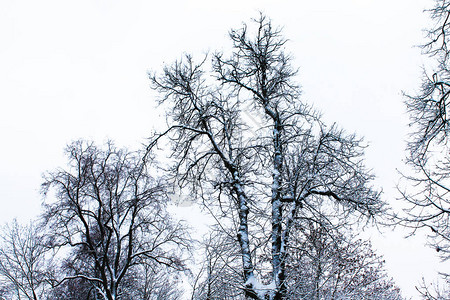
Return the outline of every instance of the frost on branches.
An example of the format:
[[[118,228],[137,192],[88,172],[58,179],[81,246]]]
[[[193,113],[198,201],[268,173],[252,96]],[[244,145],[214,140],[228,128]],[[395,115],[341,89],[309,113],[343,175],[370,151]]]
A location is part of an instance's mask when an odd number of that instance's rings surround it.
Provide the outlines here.
[[[171,147],[172,177],[182,188],[188,188],[192,196],[201,201],[217,221],[219,227],[238,247],[241,266],[235,270],[240,275],[240,289],[245,297],[253,299],[285,299],[292,287],[287,279],[287,263],[295,247],[291,238],[294,229],[308,221],[318,225],[324,223],[332,227],[353,222],[360,217],[374,218],[385,209],[377,191],[371,188],[372,174],[364,167],[362,158],[364,147],[359,139],[334,125],[328,126],[322,122],[318,113],[300,99],[299,87],[293,82],[297,72],[291,65],[291,57],[285,53],[286,40],[265,16],[237,30],[231,30],[232,52],[227,54],[217,52],[197,63],[190,55],[164,68],[162,74],[150,74],[153,88],[161,94],[160,105],[167,109],[167,119],[169,126],[165,132],[155,135],[147,149],[167,141]]]

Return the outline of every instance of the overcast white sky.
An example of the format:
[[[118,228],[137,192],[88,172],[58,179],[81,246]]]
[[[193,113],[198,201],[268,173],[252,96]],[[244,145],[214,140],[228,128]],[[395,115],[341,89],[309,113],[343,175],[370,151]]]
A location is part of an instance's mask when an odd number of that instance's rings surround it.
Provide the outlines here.
[[[263,11],[277,24],[284,27],[284,34],[290,41],[288,47],[300,69],[299,81],[302,85],[303,97],[322,111],[326,120],[336,122],[348,131],[363,136],[370,145],[367,151],[367,165],[376,172],[378,185],[383,188],[385,200],[395,204],[395,184],[399,178],[395,168],[401,168],[407,130],[401,90],[413,93],[419,88],[422,65],[427,61],[414,46],[424,41],[423,29],[429,25],[428,16],[422,11],[433,4],[433,0],[395,0],[249,1],[245,0],[217,1],[207,0],[185,1],[52,0],[0,0],[0,158],[0,221],[10,221],[14,216],[24,221],[38,214],[41,201],[38,191],[42,172],[64,165],[62,152],[65,145],[78,137],[102,141],[109,137],[121,145],[135,147],[144,142],[158,118],[153,110],[155,95],[150,91],[147,70],[160,70],[164,62],[169,63],[185,52],[197,54],[229,47],[227,31]],[[389,270],[406,294],[414,296],[414,286],[423,275],[431,278],[437,267],[435,252],[422,246],[424,242],[418,238],[403,242],[402,233],[387,233],[374,239],[375,244],[385,256]]]

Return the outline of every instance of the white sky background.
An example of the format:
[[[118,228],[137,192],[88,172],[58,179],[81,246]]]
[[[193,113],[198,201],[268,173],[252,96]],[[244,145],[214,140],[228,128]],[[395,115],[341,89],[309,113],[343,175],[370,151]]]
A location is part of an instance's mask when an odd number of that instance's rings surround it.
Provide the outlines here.
[[[396,193],[394,187],[399,177],[395,168],[401,168],[408,128],[401,90],[414,93],[420,86],[421,66],[427,61],[414,46],[425,41],[423,30],[431,23],[422,10],[433,5],[431,0],[393,0],[253,1],[216,1],[208,0],[186,1],[142,1],[92,0],[88,1],[42,0],[0,0],[0,186],[0,222],[9,221],[15,216],[24,221],[39,214],[41,198],[38,192],[43,172],[65,164],[62,153],[66,144],[77,138],[93,139],[100,142],[108,138],[116,140],[119,145],[135,147],[145,142],[156,122],[163,122],[163,118],[155,114],[155,94],[149,89],[147,70],[160,71],[164,63],[170,63],[186,52],[201,55],[208,50],[227,49],[230,45],[226,32],[259,15],[259,10],[267,14],[275,24],[284,27],[284,34],[290,41],[287,46],[300,70],[299,78],[304,98],[322,111],[326,120],[336,122],[348,131],[363,136],[370,146],[367,150],[367,164],[377,175],[377,184],[383,188],[385,200],[395,204]],[[389,270],[406,295],[415,296],[414,287],[423,275],[432,278],[438,262],[435,251],[422,246],[424,241],[418,238],[402,241],[400,232],[374,236],[374,243],[385,256]]]

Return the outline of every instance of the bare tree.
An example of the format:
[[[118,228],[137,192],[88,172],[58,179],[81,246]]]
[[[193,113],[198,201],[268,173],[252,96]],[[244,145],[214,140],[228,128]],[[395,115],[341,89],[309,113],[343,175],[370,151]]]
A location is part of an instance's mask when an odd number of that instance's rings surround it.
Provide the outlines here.
[[[124,294],[122,287],[128,272],[147,259],[162,265],[181,270],[183,266],[179,251],[188,246],[186,234],[182,224],[174,222],[165,210],[167,201],[164,185],[156,179],[150,176],[147,167],[151,167],[149,161],[145,165],[139,153],[118,149],[109,141],[104,148],[97,148],[92,142],[78,141],[69,145],[66,150],[69,160],[69,168],[65,170],[61,169],[47,174],[43,186],[43,192],[46,196],[50,191],[54,192],[55,199],[51,199],[45,204],[44,223],[49,230],[48,245],[53,248],[66,248],[65,253],[70,253],[63,266],[66,273],[60,280],[59,284],[69,280],[75,280],[90,284],[91,291],[104,299],[117,299]]]
[[[356,211],[371,218],[384,209],[378,192],[373,191],[369,184],[373,176],[363,166],[361,156],[363,152],[361,141],[334,126],[328,127],[321,122],[317,113],[299,100],[299,89],[293,82],[296,72],[291,66],[291,59],[284,51],[285,42],[279,29],[273,28],[270,22],[263,16],[254,22],[256,26],[254,35],[247,26],[229,33],[234,48],[229,58],[219,52],[213,56],[211,77],[204,69],[208,60],[196,64],[190,55],[164,69],[162,76],[151,75],[152,86],[163,95],[161,104],[167,106],[170,126],[166,132],[156,136],[150,145],[151,150],[162,137],[168,137],[172,146],[172,157],[176,162],[173,170],[181,187],[190,187],[192,194],[199,197],[219,222],[225,222],[221,216],[230,216],[229,224],[235,231],[242,261],[242,276],[241,287],[246,297],[254,299],[286,299],[285,264],[289,249],[291,229],[299,215],[318,215],[320,206],[328,207],[336,215],[344,217]],[[270,247],[270,260],[271,269],[268,273],[264,262],[260,262],[257,253],[266,253],[266,246]]]
[[[449,286],[450,288],[450,283],[447,276],[443,285],[443,286],[438,282],[432,283],[428,283],[423,277],[420,286],[416,286],[416,289],[419,293],[423,299],[432,300],[446,300],[450,299],[450,293]]]
[[[178,277],[177,271],[172,268],[163,267],[158,263],[151,260],[147,260],[135,266],[124,279],[122,286],[123,296],[122,294],[122,299],[158,300],[178,300],[182,299],[183,294],[178,282]]]
[[[392,279],[387,276],[384,269],[384,260],[379,256],[375,254],[369,242],[355,238],[350,232],[340,232],[338,228],[330,228],[326,222],[322,223],[308,220],[302,227],[299,223],[295,226],[290,255],[287,261],[287,282],[289,299],[383,299],[398,300],[402,299],[399,288],[395,286]]]
[[[431,71],[424,71],[423,79],[420,91],[417,95],[407,95],[405,101],[410,118],[410,126],[412,130],[408,144],[408,155],[405,162],[412,168],[412,172],[405,173],[403,177],[404,181],[399,184],[402,199],[406,201],[406,207],[403,212],[395,216],[397,221],[401,224],[412,229],[412,233],[419,229],[427,228],[430,242],[444,262],[450,258],[450,200],[449,196],[450,188],[450,158],[448,144],[449,123],[448,114],[450,87],[449,52],[449,34],[450,0],[436,0],[433,8],[428,10],[435,25],[428,32],[428,42],[421,47],[425,54],[430,56],[434,62],[431,67]],[[432,288],[427,287],[424,280],[422,287],[418,288],[424,298],[429,299],[450,299],[449,291],[436,290],[436,294],[432,297]],[[445,282],[448,286],[448,273],[444,273]]]
[[[386,273],[383,258],[374,252],[369,241],[362,240],[353,235],[352,231],[337,226],[331,227],[327,219],[319,220],[305,219],[295,223],[292,229],[292,236],[286,261],[286,299],[316,299],[329,300],[333,299],[402,300],[400,290]],[[242,267],[236,264],[237,248],[227,235],[216,227],[212,234],[205,241],[205,252],[200,283],[196,285],[192,299],[207,300],[219,299],[230,300],[244,299],[239,290],[239,277],[242,272]],[[262,263],[266,257],[262,254],[257,262]]]
[[[449,123],[448,114],[449,97],[450,91],[449,51],[448,47],[449,31],[450,2],[446,0],[436,0],[434,8],[429,10],[436,25],[428,33],[429,40],[423,47],[424,52],[436,60],[431,76],[425,71],[420,93],[414,96],[407,96],[405,102],[407,106],[410,118],[410,126],[413,130],[411,134],[408,146],[409,154],[406,161],[408,165],[412,167],[413,171],[412,175],[404,175],[408,186],[399,188],[402,194],[402,198],[410,205],[404,210],[405,214],[397,216],[403,225],[416,229],[421,228],[429,228],[433,246],[442,258],[446,261],[450,256],[450,241],[449,214],[450,200],[449,196],[450,188],[450,160],[448,144]]]
[[[43,234],[39,227],[31,223],[25,226],[19,225],[15,219],[11,224],[7,224],[3,229],[1,234],[0,251],[0,279],[2,284],[8,292],[4,294],[10,299],[30,299],[34,300],[43,299],[46,294],[51,287],[48,281],[52,270],[52,263],[51,254],[42,242]]]
[[[240,280],[242,272],[242,267],[239,263],[239,257],[240,253],[238,245],[236,245],[234,236],[228,234],[216,226],[210,233],[208,237],[204,239],[202,249],[204,253],[202,256],[203,260],[200,269],[196,275],[194,280],[192,298],[194,300],[235,300],[242,299]]]

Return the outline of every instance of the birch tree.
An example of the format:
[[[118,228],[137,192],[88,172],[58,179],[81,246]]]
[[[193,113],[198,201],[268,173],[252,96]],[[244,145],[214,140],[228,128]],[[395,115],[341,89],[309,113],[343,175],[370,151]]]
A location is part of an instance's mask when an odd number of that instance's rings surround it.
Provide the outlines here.
[[[167,200],[164,184],[149,175],[148,168],[149,160],[145,165],[140,154],[116,148],[111,141],[101,149],[90,142],[76,141],[68,146],[66,150],[69,161],[69,169],[59,169],[46,175],[43,190],[44,195],[55,196],[47,200],[43,217],[44,223],[49,230],[48,246],[57,249],[63,248],[69,255],[64,261],[63,269],[66,273],[54,284],[57,286],[67,281],[77,281],[90,287],[90,295],[110,300],[118,299],[124,294],[123,285],[128,274],[138,266],[148,260],[161,266],[166,266],[180,270],[184,267],[179,252],[188,247],[187,236],[182,224],[174,222],[166,211]]]
[[[163,73],[150,75],[152,85],[161,95],[161,105],[166,107],[169,126],[166,132],[156,135],[149,146],[150,150],[164,137],[168,139],[172,148],[171,157],[175,162],[173,172],[178,183],[184,188],[190,188],[191,194],[202,200],[220,223],[228,217],[231,228],[235,228],[235,240],[239,246],[242,261],[241,288],[245,296],[252,299],[286,299],[286,261],[289,251],[291,229],[299,215],[315,214],[319,206],[326,206],[342,217],[355,213],[372,217],[384,209],[378,193],[371,188],[370,183],[373,176],[362,164],[363,144],[355,136],[347,134],[335,126],[326,126],[315,111],[299,99],[299,87],[293,82],[297,72],[291,65],[291,57],[285,53],[286,41],[266,17],[262,16],[251,24],[230,32],[233,50],[230,54],[216,53],[212,56],[211,71],[207,73],[208,57],[198,63],[189,55],[171,65],[165,67]],[[270,270],[259,263],[257,253],[262,251],[270,246]]]

